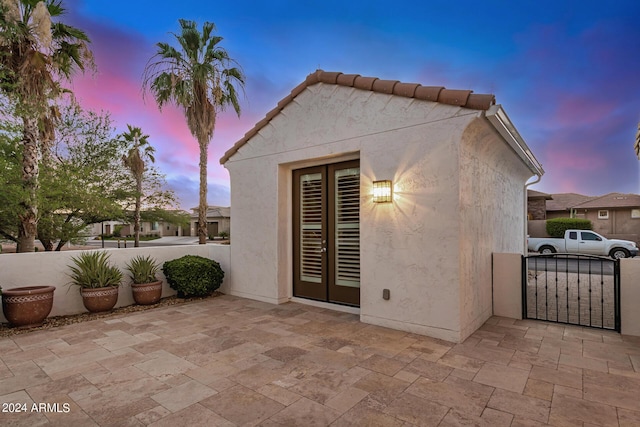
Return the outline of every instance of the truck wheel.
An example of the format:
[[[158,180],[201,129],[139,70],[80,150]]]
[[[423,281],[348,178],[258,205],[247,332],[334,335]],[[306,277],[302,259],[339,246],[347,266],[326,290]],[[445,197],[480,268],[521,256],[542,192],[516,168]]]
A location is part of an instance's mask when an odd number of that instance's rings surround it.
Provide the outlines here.
[[[543,254],[552,254],[556,252],[555,248],[554,248],[551,246],[542,246],[539,250],[540,253]]]
[[[622,248],[615,248],[611,250],[610,255],[613,259],[618,259],[627,258],[631,255],[630,254],[626,249]]]

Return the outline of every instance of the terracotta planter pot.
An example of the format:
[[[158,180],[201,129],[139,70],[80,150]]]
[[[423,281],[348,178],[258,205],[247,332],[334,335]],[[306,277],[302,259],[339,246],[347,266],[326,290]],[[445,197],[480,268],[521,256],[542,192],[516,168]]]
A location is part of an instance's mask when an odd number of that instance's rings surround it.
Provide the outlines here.
[[[4,314],[10,324],[16,327],[25,328],[40,326],[52,310],[54,292],[56,288],[53,286],[30,286],[3,290],[2,295],[2,304]]]
[[[96,288],[81,288],[81,294],[83,299],[83,303],[86,309],[91,312],[102,312],[111,310],[116,305],[118,298],[118,286],[108,286],[110,287]]]
[[[140,305],[148,305],[155,304],[160,301],[162,294],[162,281],[153,282],[144,284],[133,284],[131,285],[133,297],[135,302]]]

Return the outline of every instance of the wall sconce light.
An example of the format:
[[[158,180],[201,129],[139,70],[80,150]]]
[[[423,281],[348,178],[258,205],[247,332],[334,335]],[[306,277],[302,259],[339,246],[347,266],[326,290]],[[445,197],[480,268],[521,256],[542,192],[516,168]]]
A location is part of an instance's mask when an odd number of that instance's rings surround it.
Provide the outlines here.
[[[392,182],[389,180],[382,180],[378,181],[373,181],[373,203],[387,203],[392,202]]]

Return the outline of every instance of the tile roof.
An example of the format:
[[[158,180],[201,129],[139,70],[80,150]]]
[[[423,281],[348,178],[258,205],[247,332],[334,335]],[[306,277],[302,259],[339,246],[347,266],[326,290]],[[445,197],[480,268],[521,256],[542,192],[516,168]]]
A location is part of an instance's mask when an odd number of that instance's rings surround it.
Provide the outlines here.
[[[640,207],[640,195],[634,194],[610,193],[602,196],[597,197],[574,206],[574,208],[585,209],[612,208],[636,208]]]
[[[207,217],[221,217],[225,218],[230,217],[230,207],[212,206],[211,205],[207,207]],[[198,207],[193,207],[195,208],[191,208],[193,212],[191,215],[192,218],[198,216]]]
[[[557,194],[551,194],[552,200],[546,201],[546,211],[566,211],[578,204],[582,203],[595,198],[591,196],[587,196],[575,193],[561,193]]]
[[[495,96],[491,94],[474,94],[472,90],[459,90],[447,89],[441,86],[425,86],[415,83],[405,83],[394,80],[384,80],[374,77],[366,77],[355,74],[346,74],[339,72],[329,72],[321,70],[317,70],[308,75],[304,82],[295,87],[290,94],[278,102],[276,107],[267,113],[264,119],[260,121],[227,151],[220,161],[223,165],[243,145],[263,128],[275,116],[298,95],[308,87],[318,83],[331,84],[376,92],[446,104],[476,110],[488,110],[495,102]]]
[[[543,198],[546,200],[552,200],[552,195],[534,190],[527,189],[527,197],[528,199],[533,198]]]

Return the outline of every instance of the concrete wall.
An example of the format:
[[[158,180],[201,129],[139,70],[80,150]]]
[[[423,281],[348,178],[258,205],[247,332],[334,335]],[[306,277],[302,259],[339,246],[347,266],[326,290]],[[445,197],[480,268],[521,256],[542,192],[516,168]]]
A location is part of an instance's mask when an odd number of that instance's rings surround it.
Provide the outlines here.
[[[491,313],[490,258],[492,250],[509,251],[523,247],[524,211],[524,182],[519,161],[512,165],[515,155],[505,146],[493,151],[492,144],[506,144],[486,125],[478,125],[468,136],[464,155],[460,151],[460,141],[469,124],[482,115],[478,112],[451,106],[319,83],[306,89],[252,138],[225,164],[231,175],[231,204],[234,208],[231,257],[234,270],[229,293],[273,303],[287,302],[292,296],[292,170],[305,167],[359,158],[361,171],[361,259],[361,321],[419,333],[458,342]],[[374,204],[372,200],[372,181],[390,178],[394,184],[394,203]],[[494,172],[495,168],[506,168],[502,176],[481,182],[497,187],[470,194],[482,180],[481,174]],[[460,190],[460,168],[462,160],[466,169],[465,185],[474,184],[473,190]],[[475,137],[482,139],[486,147],[484,153],[472,155]],[[486,209],[487,199],[497,208],[486,215],[479,208],[481,202]],[[500,233],[495,240],[475,226]],[[384,288],[391,289],[390,301],[381,299]],[[461,211],[470,225],[463,225]],[[477,156],[482,165],[474,166]],[[507,217],[495,222],[498,215]],[[477,278],[480,290],[474,289]],[[487,166],[495,160],[499,165]]]
[[[546,220],[529,220],[527,223],[527,233],[529,237],[536,238],[541,238],[550,237],[546,230]]]
[[[1,286],[4,290],[24,286],[47,285],[55,286],[54,303],[50,316],[66,315],[86,312],[78,288],[74,286],[68,286],[70,270],[68,266],[72,264],[71,257],[79,255],[82,251],[65,251],[61,252],[44,252],[9,254],[0,255]],[[225,273],[225,278],[220,290],[224,293],[228,287],[230,272],[230,245],[181,245],[177,246],[151,247],[120,249],[102,249],[110,254],[111,261],[126,274],[125,265],[132,258],[137,255],[149,255],[153,257],[160,263],[187,255],[198,255],[212,259],[220,263],[221,267]],[[130,305],[134,303],[130,288],[130,280],[126,275],[119,292],[117,307]],[[170,288],[164,276],[160,270],[159,276],[163,281],[163,297],[175,295],[175,291]],[[3,322],[7,320],[0,316]]]
[[[621,308],[621,333],[625,335],[640,336],[640,259],[635,258],[631,259],[621,259],[621,288],[620,292]]]
[[[493,315],[498,316],[518,319],[522,319],[522,255],[517,253],[494,253],[492,261],[493,275]]]

